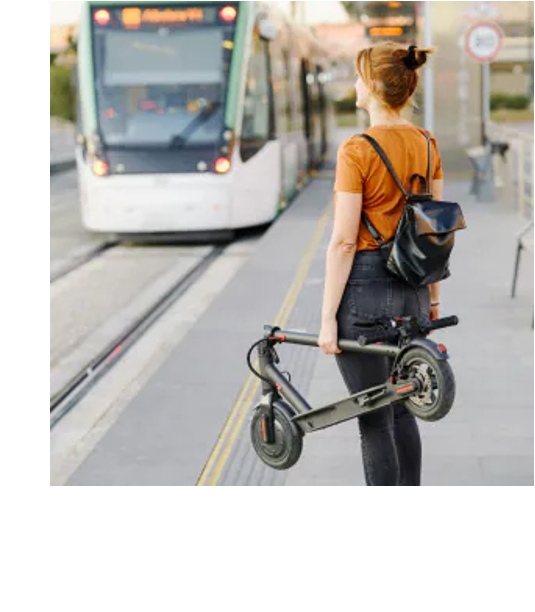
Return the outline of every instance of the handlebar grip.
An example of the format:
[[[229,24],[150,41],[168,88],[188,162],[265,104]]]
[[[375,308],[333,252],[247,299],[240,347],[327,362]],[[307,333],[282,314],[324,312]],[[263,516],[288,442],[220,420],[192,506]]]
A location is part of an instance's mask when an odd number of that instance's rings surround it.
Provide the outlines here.
[[[445,328],[458,325],[459,321],[458,317],[454,316],[451,316],[433,321],[430,322],[427,327],[431,331]]]
[[[357,341],[361,346],[365,346],[370,344],[374,344],[380,342],[396,342],[399,337],[399,330],[382,330],[380,331],[372,332],[372,333],[359,336]]]

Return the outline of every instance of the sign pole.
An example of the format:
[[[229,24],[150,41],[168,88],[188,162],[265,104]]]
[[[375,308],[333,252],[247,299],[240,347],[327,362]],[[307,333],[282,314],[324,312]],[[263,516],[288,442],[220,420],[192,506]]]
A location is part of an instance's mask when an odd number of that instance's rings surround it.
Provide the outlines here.
[[[425,65],[424,80],[424,128],[433,133],[434,129],[434,77],[432,64]],[[428,48],[432,46],[432,24],[431,19],[432,15],[431,0],[425,0],[424,3],[424,48]]]
[[[482,132],[481,130],[482,145],[485,146],[487,142],[487,127],[490,122],[490,77],[491,79],[490,70],[490,63],[481,63],[481,93],[482,97],[481,102],[481,116],[482,126],[481,124]]]
[[[481,107],[481,139],[484,147],[487,143],[487,129],[490,122],[490,82],[491,78],[490,67],[491,62],[497,58],[501,49],[503,40],[503,33],[499,26],[493,22],[483,22],[472,25],[465,34],[465,49],[467,54],[473,59],[481,64]]]

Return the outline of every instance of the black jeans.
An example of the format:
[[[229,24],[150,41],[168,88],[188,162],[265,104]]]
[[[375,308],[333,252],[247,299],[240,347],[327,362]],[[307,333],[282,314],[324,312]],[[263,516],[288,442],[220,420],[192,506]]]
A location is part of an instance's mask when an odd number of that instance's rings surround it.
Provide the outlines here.
[[[356,254],[352,268],[337,315],[339,338],[356,339],[372,325],[379,317],[418,316],[424,320],[428,320],[430,309],[430,293],[427,287],[416,290],[388,272],[382,256],[378,251],[365,251]],[[359,425],[366,482],[368,486],[419,486],[421,475],[421,441],[415,417],[407,411],[402,402],[398,402],[359,417]],[[335,358],[348,390],[352,394],[371,387],[385,383],[388,379],[393,361],[388,357],[343,352]]]

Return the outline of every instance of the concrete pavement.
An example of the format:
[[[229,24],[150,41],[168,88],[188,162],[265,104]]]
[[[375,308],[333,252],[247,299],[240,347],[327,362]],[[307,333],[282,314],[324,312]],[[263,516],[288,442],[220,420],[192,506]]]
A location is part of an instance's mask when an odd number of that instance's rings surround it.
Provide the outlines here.
[[[50,120],[50,173],[54,174],[74,167],[75,130],[73,125],[67,122],[51,117]]]
[[[433,424],[419,422],[423,441],[423,486],[533,486],[533,424],[534,409],[533,386],[533,332],[531,325],[533,302],[533,256],[526,251],[523,255],[516,300],[509,297],[513,272],[516,236],[526,222],[514,212],[496,205],[476,203],[468,196],[469,183],[446,183],[446,197],[461,204],[466,215],[468,230],[459,233],[452,263],[452,277],[442,285],[442,316],[457,314],[462,322],[458,327],[434,333],[434,339],[447,345],[456,379],[457,395],[453,410],[445,419]],[[353,421],[306,437],[302,460],[287,474],[286,486],[333,486],[364,485],[357,424]],[[346,392],[334,359],[321,355],[317,359],[308,396],[314,406],[323,405],[344,396]]]

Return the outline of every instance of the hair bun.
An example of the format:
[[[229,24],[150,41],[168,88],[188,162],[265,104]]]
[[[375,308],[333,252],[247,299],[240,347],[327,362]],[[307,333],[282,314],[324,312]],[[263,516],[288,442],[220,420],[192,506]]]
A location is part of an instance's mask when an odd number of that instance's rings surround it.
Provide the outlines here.
[[[406,56],[403,58],[403,62],[409,70],[416,70],[426,63],[428,54],[434,51],[431,49],[418,49],[416,45],[410,45],[407,52]]]

